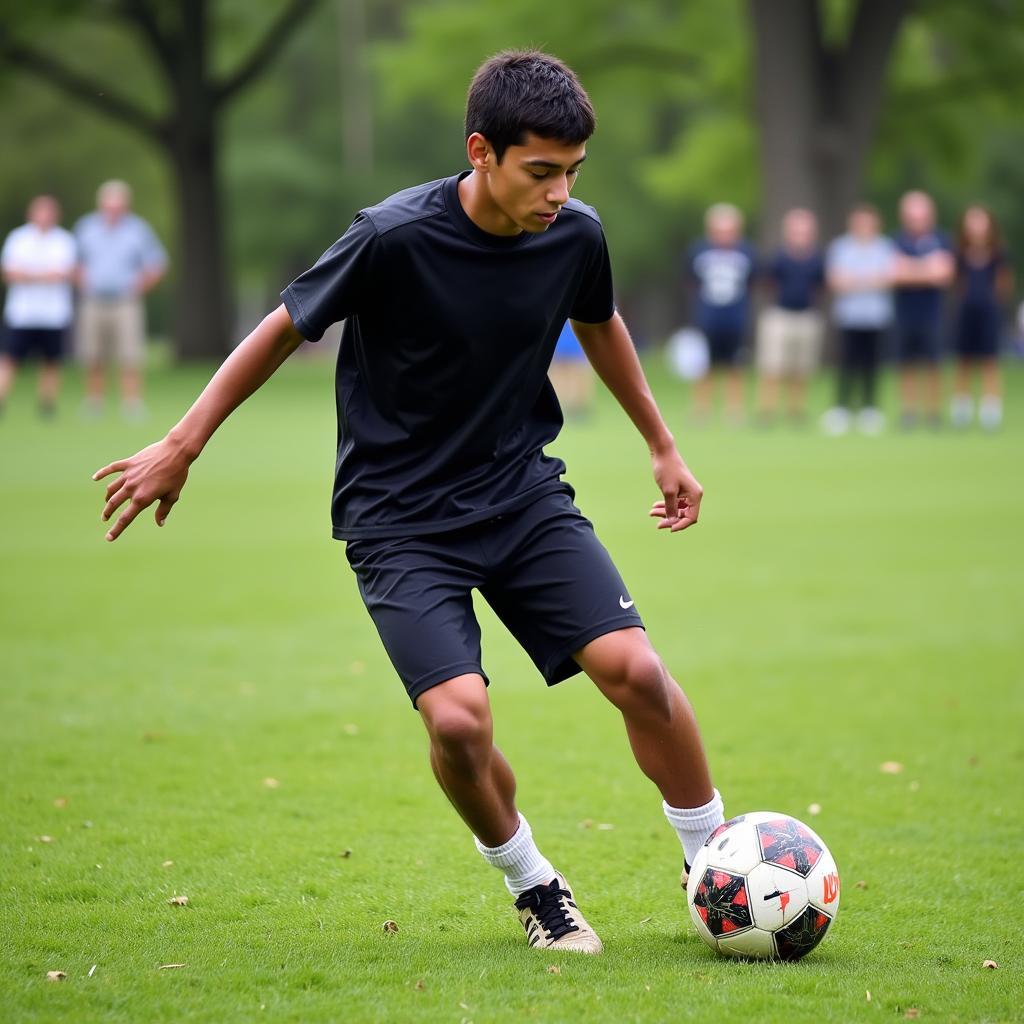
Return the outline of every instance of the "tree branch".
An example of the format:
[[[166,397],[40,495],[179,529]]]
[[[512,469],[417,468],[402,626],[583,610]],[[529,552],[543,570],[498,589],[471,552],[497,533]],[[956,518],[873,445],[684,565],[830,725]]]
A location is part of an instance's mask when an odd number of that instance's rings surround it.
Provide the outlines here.
[[[264,71],[291,35],[318,4],[319,0],[291,0],[269,27],[247,58],[243,60],[236,70],[214,88],[214,100],[215,104],[223,104],[248,85]]]
[[[50,84],[74,99],[90,105],[101,112],[131,127],[155,141],[164,142],[166,134],[165,127],[160,120],[123,96],[111,92],[105,84],[71,69],[53,59],[48,55],[14,41],[4,40],[0,45],[0,59]]]
[[[170,74],[174,64],[174,53],[172,43],[161,29],[152,9],[142,0],[119,0],[117,6],[122,18],[134,24],[166,74]]]

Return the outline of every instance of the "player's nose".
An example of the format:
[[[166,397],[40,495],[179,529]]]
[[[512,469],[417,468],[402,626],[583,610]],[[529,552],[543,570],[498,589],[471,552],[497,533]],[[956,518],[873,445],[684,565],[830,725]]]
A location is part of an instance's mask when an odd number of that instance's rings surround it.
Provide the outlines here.
[[[566,176],[562,176],[552,183],[547,193],[546,197],[547,201],[560,207],[566,203],[569,197],[569,188]]]

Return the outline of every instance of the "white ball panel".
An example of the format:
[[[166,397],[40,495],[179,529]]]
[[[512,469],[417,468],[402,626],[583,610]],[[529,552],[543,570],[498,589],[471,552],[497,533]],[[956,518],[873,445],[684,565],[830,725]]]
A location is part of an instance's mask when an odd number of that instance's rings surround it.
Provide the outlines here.
[[[746,819],[733,825],[713,839],[711,845],[701,849],[707,853],[707,863],[710,867],[744,875],[754,868],[761,860],[761,851],[753,824]]]
[[[771,934],[758,928],[754,927],[739,933],[734,933],[719,939],[718,944],[720,951],[726,955],[748,957],[763,959],[776,957],[774,941]]]
[[[806,881],[809,900],[812,905],[835,918],[839,908],[841,891],[840,878],[836,864],[826,847],[824,853],[809,875]]]
[[[756,926],[771,932],[790,924],[807,906],[807,890],[805,880],[797,873],[766,863],[760,863],[748,874],[747,879],[751,913]]]

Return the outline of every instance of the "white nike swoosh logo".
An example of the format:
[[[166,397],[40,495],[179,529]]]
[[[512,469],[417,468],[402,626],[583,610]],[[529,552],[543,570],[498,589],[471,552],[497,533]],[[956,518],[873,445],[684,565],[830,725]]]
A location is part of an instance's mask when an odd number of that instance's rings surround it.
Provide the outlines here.
[[[623,609],[628,609],[634,605],[634,600],[626,601],[623,596],[620,596],[619,601],[620,607]]]

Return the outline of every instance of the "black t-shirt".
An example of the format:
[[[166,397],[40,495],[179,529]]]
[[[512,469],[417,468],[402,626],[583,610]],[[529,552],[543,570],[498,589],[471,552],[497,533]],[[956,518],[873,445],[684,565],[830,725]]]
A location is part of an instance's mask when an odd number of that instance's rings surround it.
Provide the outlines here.
[[[545,233],[495,236],[472,223],[458,199],[458,182],[466,173],[405,190],[360,213],[343,237],[281,293],[289,314],[303,337],[317,341],[332,323],[346,320],[336,370],[338,449],[332,515],[335,538],[392,537],[442,532],[511,511],[550,491],[569,489],[560,479],[565,464],[542,451],[561,429],[562,414],[546,374],[558,335],[567,318],[590,323],[606,322],[614,313],[610,261],[596,211],[571,198]]]

